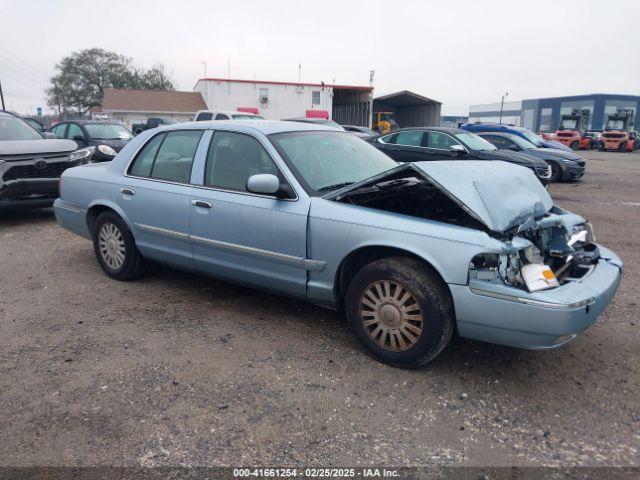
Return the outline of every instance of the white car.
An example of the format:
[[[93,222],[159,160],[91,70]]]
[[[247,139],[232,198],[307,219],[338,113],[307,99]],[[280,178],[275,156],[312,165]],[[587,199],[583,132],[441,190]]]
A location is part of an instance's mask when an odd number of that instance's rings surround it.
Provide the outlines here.
[[[248,112],[233,111],[211,110],[202,110],[197,112],[194,118],[195,121],[224,120],[243,120],[256,119],[260,120],[265,118],[263,116]]]

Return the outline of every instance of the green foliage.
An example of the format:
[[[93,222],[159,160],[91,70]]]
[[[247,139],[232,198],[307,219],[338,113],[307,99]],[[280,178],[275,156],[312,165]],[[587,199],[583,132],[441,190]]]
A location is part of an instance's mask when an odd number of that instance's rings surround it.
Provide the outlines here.
[[[140,69],[134,67],[130,58],[98,48],[92,48],[74,52],[61,60],[56,66],[56,73],[50,80],[51,84],[47,91],[48,105],[57,110],[59,114],[69,112],[85,113],[92,108],[101,105],[104,88],[159,90],[174,90],[173,81],[163,65],[159,64],[148,70]]]

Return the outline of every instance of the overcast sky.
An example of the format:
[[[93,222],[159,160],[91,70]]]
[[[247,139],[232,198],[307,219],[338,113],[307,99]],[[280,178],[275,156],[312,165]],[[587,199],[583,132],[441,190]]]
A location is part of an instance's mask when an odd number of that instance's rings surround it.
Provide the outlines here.
[[[490,1],[457,0],[441,1],[337,1],[271,0],[252,1],[76,0],[0,0],[0,76],[7,106],[22,113],[34,112],[37,106],[45,107],[44,90],[57,62],[72,51],[90,47],[99,47],[129,56],[138,66],[149,67],[161,61],[169,69],[178,89],[191,90],[205,69],[199,61],[207,61],[207,75],[227,77],[227,59],[231,59],[231,78],[288,81],[298,80],[298,64],[302,63],[302,81],[368,85],[370,70],[375,70],[375,95],[380,95],[406,89],[443,102],[442,114],[467,114],[469,104],[496,102],[508,90],[509,100],[588,93],[613,93],[640,94],[640,7],[638,0],[618,1]]]

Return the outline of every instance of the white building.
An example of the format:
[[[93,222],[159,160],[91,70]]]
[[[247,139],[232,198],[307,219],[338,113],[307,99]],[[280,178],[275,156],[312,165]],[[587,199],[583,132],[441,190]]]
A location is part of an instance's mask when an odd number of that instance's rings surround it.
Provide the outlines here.
[[[258,108],[259,114],[267,119],[276,120],[309,116],[325,116],[342,124],[349,124],[369,126],[371,119],[371,108],[373,87],[363,86],[332,85],[321,83],[302,83],[214,78],[199,79],[194,89],[201,94],[209,110],[236,110],[240,107]]]
[[[470,105],[469,109],[469,122],[499,123],[500,119],[504,123],[521,126],[522,118],[522,101],[505,102],[502,106],[502,115],[500,115],[501,107],[501,102],[497,102],[489,104]]]

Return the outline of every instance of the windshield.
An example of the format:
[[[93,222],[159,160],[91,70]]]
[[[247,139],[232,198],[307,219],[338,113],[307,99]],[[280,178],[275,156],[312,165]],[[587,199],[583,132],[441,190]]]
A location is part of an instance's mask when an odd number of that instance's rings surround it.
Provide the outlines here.
[[[625,128],[625,121],[623,120],[613,119],[609,119],[607,125],[607,130],[624,130]]]
[[[370,144],[347,132],[325,131],[296,131],[269,135],[270,139],[278,151],[311,194],[317,194],[337,189],[352,183],[358,182],[393,168],[399,164]]]
[[[458,133],[454,134],[455,137],[471,150],[486,151],[492,151],[497,149],[494,145],[474,133],[470,133]]]
[[[0,140],[4,140],[8,141],[13,140],[42,140],[43,138],[36,130],[23,120],[15,117],[2,115],[0,118]]]
[[[525,131],[521,131],[521,132],[527,140],[537,147],[540,147],[545,146],[544,145],[540,137],[533,132],[529,130],[523,130]]]
[[[259,119],[257,120],[265,119],[261,116],[257,115],[250,115],[238,114],[234,114],[236,115],[232,115],[232,118],[236,120],[255,119]]]
[[[528,141],[517,135],[512,135],[508,137],[508,138],[517,145],[521,148],[525,150],[529,149],[533,149],[537,148],[533,143]]]
[[[85,127],[91,138],[96,139],[116,139],[127,140],[133,137],[132,135],[127,129],[120,125],[116,124],[84,124]]]

